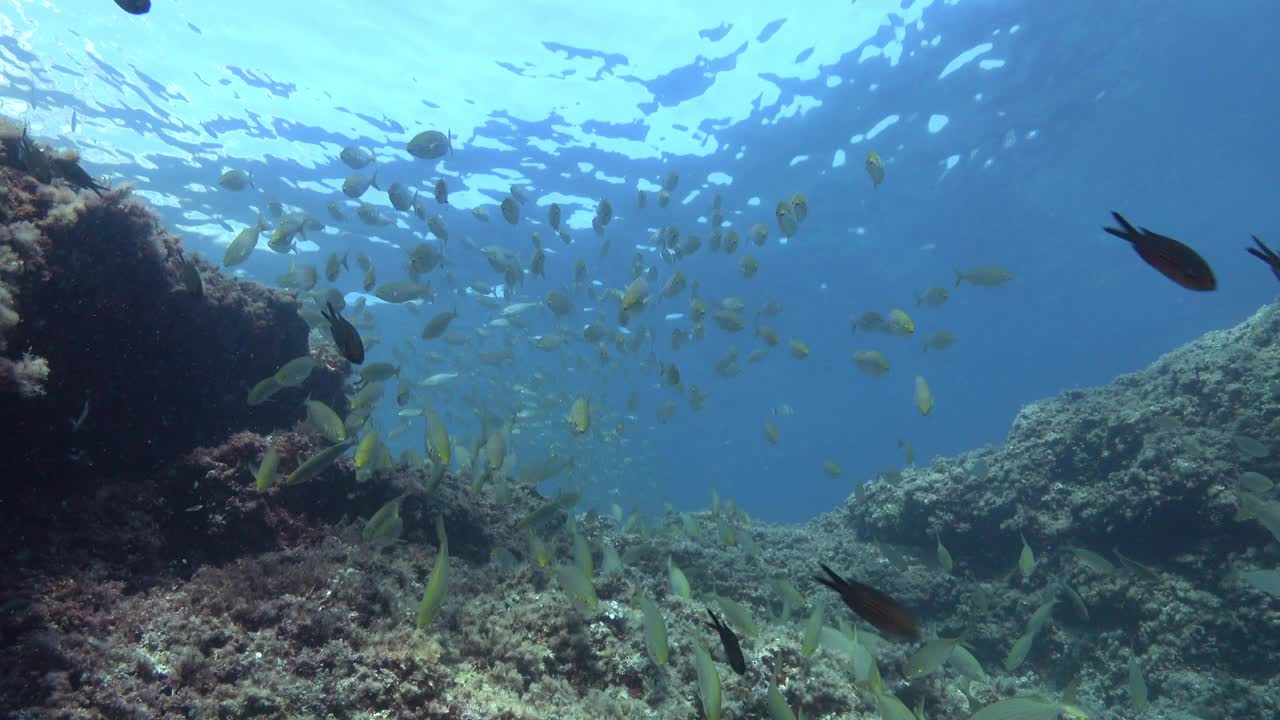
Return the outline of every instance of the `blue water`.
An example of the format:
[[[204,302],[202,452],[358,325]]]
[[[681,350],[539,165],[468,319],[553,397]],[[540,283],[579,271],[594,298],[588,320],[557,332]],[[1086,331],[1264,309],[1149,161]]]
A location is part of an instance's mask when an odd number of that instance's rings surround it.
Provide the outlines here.
[[[670,329],[687,326],[687,292],[632,321],[658,330],[655,354],[709,393],[705,410],[691,413],[686,396],[658,385],[656,367],[641,368],[649,346],[601,372],[592,347],[574,342],[558,357],[537,352],[518,334],[515,363],[503,369],[474,367],[475,344],[460,353],[416,340],[424,320],[455,303],[442,270],[433,273],[437,308],[374,307],[382,343],[370,359],[384,360],[403,335],[450,358],[423,372],[461,371],[461,384],[433,397],[456,438],[475,434],[477,401],[502,415],[514,410],[514,384],[551,392],[561,415],[577,393],[591,393],[596,411],[594,431],[574,439],[559,417],[543,416],[514,438],[519,459],[533,462],[551,449],[579,457],[577,478],[589,503],[660,512],[663,500],[683,509],[706,506],[713,487],[761,519],[801,520],[839,504],[856,483],[903,462],[898,437],[914,444],[917,463],[1001,441],[1020,406],[1066,389],[1105,383],[1204,333],[1239,321],[1273,298],[1276,279],[1243,251],[1251,233],[1280,241],[1275,208],[1274,88],[1280,63],[1270,44],[1280,7],[1269,2],[811,2],[795,18],[777,4],[643,3],[620,9],[566,2],[516,10],[503,3],[382,3],[354,15],[345,3],[219,3],[157,1],[150,16],[129,17],[108,0],[46,4],[22,1],[0,10],[0,108],[55,144],[79,146],[90,171],[136,187],[193,249],[215,260],[270,195],[323,219],[349,169],[337,160],[340,147],[355,143],[377,152],[381,179],[411,183],[427,195],[436,176],[451,183],[449,270],[459,283],[501,280],[460,239],[510,247],[527,263],[534,229],[551,250],[546,280],[529,277],[515,300],[540,300],[552,288],[571,287],[573,261],[583,257],[600,290],[626,286],[632,256],[663,223],[706,238],[711,193],[721,192],[727,217],[740,234],[759,221],[771,231],[764,249],[745,244],[734,257],[703,252],[678,264],[709,299],[741,295],[753,310],[774,297],[786,310],[771,321],[785,340],[762,365],[744,361],[760,341],[707,324],[706,341],[670,351]],[[1190,293],[1157,274],[1121,242],[1099,231],[1112,211],[1193,245],[1215,268],[1221,288],[1210,294]],[[403,278],[404,249],[420,241],[426,227],[409,214],[392,230],[361,226],[352,209],[298,258],[321,266],[330,252],[367,252],[384,282]],[[905,307],[918,324],[912,339],[849,333],[851,314]],[[810,215],[792,242],[780,246],[772,206],[799,190],[808,196]],[[452,130],[456,153],[437,162],[414,160],[403,149],[408,138],[424,129]],[[954,269],[988,264],[1007,266],[1016,278],[1003,288],[952,287]],[[241,273],[270,284],[290,261],[265,249],[265,238]],[[600,197],[612,200],[611,252],[603,258],[588,222]],[[894,369],[879,380],[856,371],[849,356],[863,348],[885,351]],[[518,228],[504,224],[496,206],[515,182],[531,197]],[[576,244],[566,248],[545,225],[546,205],[554,199],[571,219]],[[230,167],[252,171],[258,191],[225,192],[215,182]],[[912,294],[935,284],[954,290],[942,309],[915,308]],[[924,418],[911,403],[915,375],[927,377],[937,403]],[[741,376],[720,379],[712,365],[731,344],[740,348]],[[945,353],[921,353],[920,338],[945,328],[960,340]],[[471,333],[493,314],[464,297],[458,327]],[[873,190],[862,160],[873,149],[888,163],[885,184]],[[653,191],[672,169],[682,177],[669,209],[659,209]],[[584,307],[603,307],[611,325],[617,307],[578,296],[573,328],[595,318]],[[336,284],[353,302],[361,291],[354,263]],[[737,260],[749,251],[762,267],[750,281],[737,274]],[[549,312],[529,313],[531,336],[554,329]],[[794,336],[811,346],[808,360],[792,360],[784,344]],[[670,399],[680,407],[669,424],[655,422],[656,407]],[[391,444],[421,450],[420,423]],[[952,60],[987,43],[991,47],[940,78]],[[384,430],[399,422],[389,400],[378,417]],[[644,396],[635,417],[624,417],[632,389]],[[656,290],[674,268],[642,249],[661,274]],[[822,475],[825,459],[844,467],[841,480]],[[781,431],[777,446],[764,441],[768,419]],[[480,224],[467,211],[487,205],[492,221]],[[636,189],[650,191],[646,210],[635,208]],[[622,420],[624,443],[605,433]],[[364,197],[390,210],[384,192]]]

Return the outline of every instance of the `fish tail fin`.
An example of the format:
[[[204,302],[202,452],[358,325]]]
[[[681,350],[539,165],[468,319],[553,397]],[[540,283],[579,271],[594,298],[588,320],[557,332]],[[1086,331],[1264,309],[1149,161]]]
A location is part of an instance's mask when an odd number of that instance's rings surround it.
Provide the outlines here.
[[[1120,225],[1121,228],[1103,227],[1103,231],[1132,243],[1141,233],[1119,213],[1115,211],[1110,211],[1116,223]]]
[[[1280,256],[1255,235],[1250,235],[1257,247],[1258,248],[1246,248],[1249,253],[1273,266],[1280,265]]]
[[[719,620],[715,614],[709,609],[711,608],[706,608],[708,614],[711,619],[711,623],[706,623],[711,629],[719,631],[721,624]]]
[[[921,306],[923,301],[923,297],[919,290],[915,291],[914,292],[917,307]]]
[[[447,134],[449,147],[451,157],[453,156],[452,133],[451,129],[449,129]]]
[[[838,592],[842,592],[847,587],[847,583],[836,573],[823,563],[819,563],[820,568],[830,577],[826,578],[819,576],[813,576],[816,581]]]
[[[371,181],[371,184],[375,189],[384,190],[378,185],[377,178],[379,170],[375,170],[374,174]]]
[[[964,273],[958,269],[954,270],[955,276],[955,287],[959,287],[961,283],[964,279]]]

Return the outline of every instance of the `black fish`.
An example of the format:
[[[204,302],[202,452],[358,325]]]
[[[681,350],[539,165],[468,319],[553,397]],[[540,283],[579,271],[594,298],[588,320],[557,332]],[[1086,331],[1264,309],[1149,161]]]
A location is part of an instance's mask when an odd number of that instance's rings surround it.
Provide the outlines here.
[[[335,311],[330,303],[326,303],[327,310],[321,311],[324,318],[329,322],[332,336],[339,351],[346,359],[354,364],[362,364],[365,358],[365,350],[363,342],[354,326]]]
[[[1267,263],[1274,275],[1280,280],[1280,255],[1266,245],[1256,236],[1251,236],[1258,248],[1246,248],[1249,253]]]
[[[139,15],[148,13],[151,8],[151,0],[115,0],[116,4],[125,11],[131,14]]]
[[[746,669],[745,660],[737,637],[732,630],[722,623],[708,607],[707,611],[712,621],[705,624],[710,628],[717,631],[720,637],[728,663],[737,674],[744,675]]]
[[[1136,228],[1117,212],[1111,211],[1120,228],[1102,227],[1106,232],[1130,242],[1142,259],[1165,276],[1185,288],[1195,291],[1212,291],[1216,289],[1216,281],[1213,271],[1204,259],[1190,247],[1172,238],[1153,232],[1146,228]]]
[[[109,189],[108,187],[99,183],[82,168],[77,161],[68,158],[56,157],[52,161],[53,172],[68,183],[78,188],[91,190],[101,198],[101,190]]]
[[[843,579],[828,567],[820,562],[820,566],[830,578],[815,576],[815,580],[839,593],[846,605],[862,618],[881,631],[892,636],[909,639],[920,639],[920,634],[912,614],[902,605],[892,597],[867,585],[854,581]]]

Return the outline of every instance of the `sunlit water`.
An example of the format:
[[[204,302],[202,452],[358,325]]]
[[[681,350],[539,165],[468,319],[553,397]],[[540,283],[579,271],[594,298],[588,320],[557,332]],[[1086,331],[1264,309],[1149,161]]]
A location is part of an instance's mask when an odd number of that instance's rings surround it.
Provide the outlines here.
[[[435,308],[375,307],[378,361],[412,338],[413,378],[451,370],[463,374],[448,390],[417,392],[444,413],[456,438],[475,434],[477,404],[503,416],[530,402],[515,386],[545,398],[513,439],[519,459],[533,462],[551,450],[576,455],[588,502],[647,508],[704,506],[713,486],[760,518],[796,520],[839,503],[855,482],[903,462],[899,437],[914,445],[918,462],[1001,440],[1019,405],[1066,388],[1103,383],[1208,330],[1236,322],[1273,296],[1275,279],[1242,251],[1250,233],[1277,238],[1273,176],[1278,158],[1271,92],[1280,62],[1270,46],[1280,7],[1268,2],[849,2],[759,3],[375,2],[176,2],[156,0],[149,16],[129,17],[108,0],[9,2],[0,11],[0,109],[54,145],[79,147],[90,172],[136,186],[191,248],[215,260],[271,197],[321,218],[351,171],[337,159],[342,146],[358,144],[376,153],[381,184],[398,179],[428,196],[436,177],[448,180],[451,208],[438,208],[451,227],[447,269],[459,283],[501,281],[462,239],[515,249],[527,263],[535,229],[550,251],[546,279],[529,277],[510,302],[573,286],[573,263],[581,257],[599,290],[625,287],[637,252],[666,279],[674,269],[654,253],[649,235],[666,223],[705,238],[712,194],[721,194],[728,223],[742,235],[757,221],[770,228],[766,247],[744,246],[733,257],[703,252],[678,264],[709,300],[738,295],[748,301],[747,319],[770,297],[786,307],[772,322],[784,340],[760,365],[744,362],[760,340],[707,325],[706,340],[672,351],[670,330],[689,327],[688,294],[659,302],[630,326],[656,329],[653,353],[710,396],[698,413],[648,365],[649,345],[601,369],[592,346],[576,341],[556,355],[537,351],[516,331],[514,364],[478,369],[473,357],[496,338],[457,349],[417,339],[425,320],[455,303],[440,269],[430,277],[439,294]],[[1099,231],[1112,209],[1195,246],[1218,271],[1220,291],[1191,295],[1150,270],[1125,245]],[[322,265],[331,252],[367,253],[383,282],[404,278],[405,249],[425,238],[426,226],[410,213],[384,229],[361,225],[348,202],[348,219],[303,242],[296,262]],[[912,313],[918,329],[910,339],[850,333],[850,315],[894,306]],[[781,244],[772,208],[799,190],[809,198],[809,217],[791,243]],[[1003,288],[952,287],[954,269],[989,264],[1010,268],[1016,279]],[[413,159],[404,143],[427,128],[452,132],[454,152],[436,162]],[[291,261],[266,249],[265,238],[239,273],[270,284]],[[573,439],[562,417],[578,392],[592,395],[596,429]],[[894,369],[880,380],[856,371],[849,356],[862,348],[883,350]],[[496,207],[515,183],[530,195],[517,228],[504,223]],[[570,327],[580,328],[602,309],[612,328],[617,307],[579,294]],[[608,256],[589,225],[601,197],[614,204]],[[473,333],[493,312],[464,297],[456,327]],[[575,242],[564,246],[545,223],[549,203],[562,205]],[[911,401],[915,375],[928,378],[937,407],[922,418]],[[227,169],[251,171],[257,188],[232,194],[216,184]],[[956,333],[959,343],[944,353],[922,353],[920,339],[940,329]],[[916,308],[913,294],[935,284],[953,291],[940,309]],[[741,375],[717,377],[713,363],[733,344],[741,350]],[[874,189],[862,163],[870,150],[885,158],[886,181]],[[669,208],[658,209],[654,193],[671,170],[681,179]],[[527,315],[529,337],[554,330],[553,317],[542,309]],[[353,302],[362,290],[354,261],[336,284]],[[422,448],[420,418],[392,446]],[[748,251],[761,263],[753,279],[740,276],[737,261]],[[390,397],[378,417],[384,431],[402,422]],[[798,361],[785,352],[790,338],[806,341],[813,354]],[[679,407],[671,422],[659,426],[654,414],[669,399]],[[845,475],[834,482],[821,472],[826,459],[841,464]],[[372,189],[363,199],[392,212],[386,194]],[[778,445],[765,441],[766,420],[779,429]],[[642,395],[635,414],[625,408],[633,389]],[[471,216],[475,206],[489,209],[488,224]]]

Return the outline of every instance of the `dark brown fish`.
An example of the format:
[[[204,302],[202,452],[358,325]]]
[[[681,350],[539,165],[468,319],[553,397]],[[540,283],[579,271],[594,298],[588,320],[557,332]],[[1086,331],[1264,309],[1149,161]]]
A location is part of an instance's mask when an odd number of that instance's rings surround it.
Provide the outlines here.
[[[1258,248],[1246,248],[1249,253],[1267,263],[1274,275],[1280,280],[1280,255],[1266,245],[1256,236],[1251,236]]]
[[[365,358],[365,350],[363,342],[354,326],[346,320],[333,308],[332,304],[326,304],[326,309],[321,311],[324,318],[329,322],[332,336],[335,344],[340,353],[349,361],[354,364],[362,364]]]
[[[151,8],[151,0],[115,0],[117,5],[130,14],[139,15],[148,13]]]
[[[1146,228],[1136,228],[1117,212],[1111,211],[1120,228],[1103,227],[1104,231],[1130,242],[1135,250],[1146,263],[1182,287],[1195,291],[1213,291],[1217,287],[1214,273],[1206,261],[1190,247],[1172,238],[1153,232]]]
[[[745,660],[737,636],[730,628],[723,624],[715,614],[708,607],[707,611],[712,621],[705,624],[710,628],[717,631],[720,637],[728,663],[737,674],[744,675],[746,669]]]
[[[867,585],[842,578],[824,564],[819,564],[829,577],[815,576],[815,580],[838,592],[847,606],[877,629],[891,636],[915,640],[921,637],[911,612],[892,597]]]
[[[53,173],[78,189],[89,189],[101,198],[101,190],[107,190],[106,186],[100,184],[81,167],[76,160],[63,157],[56,157],[51,160]]]

